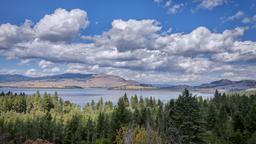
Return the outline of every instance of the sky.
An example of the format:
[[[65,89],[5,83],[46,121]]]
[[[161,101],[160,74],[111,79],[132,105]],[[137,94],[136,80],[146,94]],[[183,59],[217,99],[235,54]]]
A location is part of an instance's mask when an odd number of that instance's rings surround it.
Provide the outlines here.
[[[20,74],[33,77],[66,73],[88,73],[118,75],[124,78],[146,83],[187,84],[197,84],[222,79],[240,80],[247,79],[256,79],[256,0],[107,0],[21,0],[2,0],[0,6],[0,74]]]

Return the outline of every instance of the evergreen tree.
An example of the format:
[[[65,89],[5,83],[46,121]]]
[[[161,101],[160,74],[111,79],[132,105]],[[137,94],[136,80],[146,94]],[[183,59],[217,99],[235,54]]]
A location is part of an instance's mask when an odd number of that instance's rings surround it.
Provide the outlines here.
[[[123,99],[125,107],[129,107],[129,102],[126,92],[123,97]]]
[[[95,138],[94,134],[95,132],[95,128],[93,120],[90,118],[89,118],[87,122],[86,126],[84,130],[85,130],[84,133],[84,137],[86,141],[86,143],[92,143],[93,142]]]
[[[207,127],[210,131],[211,130],[218,128],[216,127],[217,119],[217,115],[216,108],[214,104],[210,103],[209,106],[207,114],[207,118],[206,119],[207,123]]]
[[[196,98],[190,94],[188,90],[186,89],[185,88],[181,96],[179,96],[176,102],[175,111],[175,123],[178,129],[180,139],[179,137],[179,139],[181,143],[187,143],[185,144],[193,143],[198,143],[196,144],[203,143],[203,142],[200,136],[204,132],[204,128],[202,126],[202,118],[200,115],[200,109]]]
[[[126,105],[124,99],[125,98],[120,98],[118,102],[117,106],[114,110],[111,123],[112,123],[112,131],[114,134],[118,131],[117,130],[121,128],[121,126],[126,125],[130,122],[131,119],[129,110],[127,108],[126,110]]]
[[[75,144],[79,144],[79,143],[81,140],[80,125],[80,116],[76,115],[72,115],[70,120],[68,122],[65,128],[64,132],[65,132],[64,136],[65,136],[63,140],[64,143]]]
[[[106,127],[108,124],[106,119],[104,113],[100,112],[99,116],[98,117],[96,129],[97,134],[97,138],[105,138],[106,134],[107,136],[107,131]]]
[[[131,106],[134,110],[136,108],[138,104],[138,99],[136,94],[135,96],[131,96]]]

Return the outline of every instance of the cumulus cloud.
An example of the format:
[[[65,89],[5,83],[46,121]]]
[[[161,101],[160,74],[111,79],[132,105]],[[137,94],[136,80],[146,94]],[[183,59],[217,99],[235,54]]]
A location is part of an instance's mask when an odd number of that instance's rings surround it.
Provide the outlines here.
[[[42,72],[52,73],[56,73],[60,71],[60,68],[56,65],[58,64],[52,63],[54,62],[44,60],[40,60],[38,63],[38,66],[44,71]]]
[[[80,30],[86,28],[89,23],[88,19],[87,14],[85,11],[78,9],[74,9],[70,11],[64,10],[66,9],[62,9],[58,9],[57,8],[53,14],[44,16],[35,26],[34,28],[36,33],[39,38],[43,40],[56,41],[66,41],[70,40],[79,34]]]
[[[60,68],[58,67],[54,67],[48,70],[52,73],[55,73],[60,71]]]
[[[181,33],[176,34],[172,34],[165,36],[159,37],[156,42],[156,44],[160,47],[165,47],[164,51],[169,52],[167,53],[182,55],[192,56],[196,56],[200,54],[213,53],[215,53],[227,50],[227,49],[232,48],[234,41],[236,41],[239,36],[243,35],[245,29],[241,28],[237,28],[233,30],[226,30],[222,33],[213,33],[205,27],[198,27],[190,33],[186,34],[179,34]]]
[[[101,45],[110,46],[115,45],[115,49],[116,47],[118,51],[125,51],[139,49],[147,48],[148,49],[153,49],[152,45],[153,45],[152,41],[158,37],[157,33],[161,30],[161,27],[157,21],[153,20],[141,20],[139,21],[131,19],[127,21],[119,20],[114,20],[112,23],[112,28],[108,31],[99,36],[95,36],[87,38],[85,36],[85,39],[95,40],[96,45]]]
[[[30,20],[26,20],[21,26],[13,25],[9,23],[3,24],[0,25],[0,50],[3,49],[7,49],[11,48],[16,44],[23,42],[28,42],[34,40],[42,40],[56,42],[61,41],[66,42],[72,40],[72,38],[74,38],[79,35],[81,29],[82,29],[86,28],[89,22],[87,17],[87,13],[85,11],[78,9],[74,9],[70,11],[68,11],[64,9],[57,9],[53,14],[44,16],[40,21],[33,26],[32,22]]]
[[[186,72],[191,73],[201,73],[207,71],[210,67],[212,63],[212,62],[206,59],[202,58],[180,58],[182,59],[178,60],[177,65],[185,70]]]
[[[24,73],[26,76],[30,76],[34,77],[39,76],[39,75],[36,69],[33,68],[28,70]]]
[[[5,24],[1,24],[0,27],[0,49],[7,49],[12,48],[14,44],[25,41],[31,40],[34,36],[34,31],[31,27],[31,21],[27,20],[26,20],[24,24],[20,26],[13,25],[9,23]]]
[[[42,69],[52,67],[54,64],[52,62],[44,60],[40,60],[38,64],[40,68],[44,68]]]
[[[223,77],[231,73],[235,75],[239,73],[241,76],[248,77],[252,76],[255,69],[250,69],[250,63],[256,64],[256,42],[252,41],[243,41],[239,39],[244,35],[245,28],[237,28],[230,30],[225,30],[219,33],[213,32],[205,27],[199,27],[188,33],[164,33],[159,22],[151,19],[137,20],[132,19],[128,20],[123,20],[119,19],[113,21],[110,29],[98,35],[86,36],[82,36],[86,43],[83,40],[74,42],[70,40],[79,35],[80,31],[88,25],[87,13],[79,9],[68,11],[59,8],[52,14],[46,16],[42,19],[34,26],[30,23],[26,22],[20,26],[8,24],[2,24],[0,28],[0,38],[2,51],[1,55],[12,58],[29,59],[35,59],[39,60],[38,65],[44,72],[51,73],[57,73],[63,71],[67,72],[96,73],[103,73],[119,75],[129,79],[155,81],[178,81],[183,82],[191,80],[198,80],[213,77],[219,77],[215,75],[226,73]],[[36,75],[37,70],[30,69],[26,74]],[[56,15],[59,19],[59,24],[52,20]],[[49,20],[49,26],[44,27],[43,23],[47,23]],[[22,31],[25,37],[18,35]],[[67,70],[63,70],[63,65],[67,66]],[[237,71],[240,67],[243,67],[243,71]],[[63,37],[63,35],[70,35],[70,37]],[[5,29],[15,29],[11,31]],[[246,70],[251,71],[246,74]],[[74,27],[70,28],[73,23]]]
[[[244,42],[238,41],[240,42],[236,41],[238,42],[234,42],[232,49],[229,50],[231,51],[226,51],[216,54],[213,56],[216,60],[220,60],[226,62],[256,62],[256,42],[248,41],[242,41]]]

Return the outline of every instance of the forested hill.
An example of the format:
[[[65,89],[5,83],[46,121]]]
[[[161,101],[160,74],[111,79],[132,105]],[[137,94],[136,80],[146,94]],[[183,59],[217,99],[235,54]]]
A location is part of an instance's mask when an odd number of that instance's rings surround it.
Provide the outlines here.
[[[129,98],[125,93],[119,100],[116,106],[110,101],[104,102],[102,98],[98,103],[93,101],[82,108],[67,101],[63,101],[56,93],[52,96],[46,93],[41,96],[38,92],[32,96],[27,96],[23,93],[19,94],[5,93],[0,93],[0,143],[14,143],[18,144],[25,143],[29,144],[35,142],[63,144],[124,144],[128,143],[139,144],[226,144],[255,144],[256,138],[256,93],[251,93],[246,95],[236,94],[221,94],[216,91],[213,99],[204,99],[192,95],[188,90],[184,90],[182,94],[175,100],[171,99],[169,102],[164,103],[151,97],[147,98],[139,97],[135,95]]]

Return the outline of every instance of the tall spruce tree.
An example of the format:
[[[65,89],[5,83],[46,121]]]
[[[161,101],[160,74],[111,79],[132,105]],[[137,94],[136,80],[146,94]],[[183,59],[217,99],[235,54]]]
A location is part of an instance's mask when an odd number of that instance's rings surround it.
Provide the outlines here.
[[[178,142],[186,144],[197,144],[204,143],[201,138],[201,134],[204,132],[204,128],[202,124],[202,118],[200,114],[200,108],[198,103],[196,97],[192,96],[192,95],[186,88],[178,98],[176,102],[175,109],[175,114],[174,119],[176,126],[178,130],[179,136]]]

